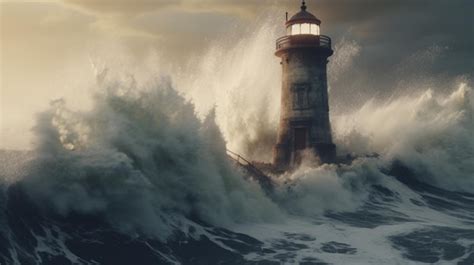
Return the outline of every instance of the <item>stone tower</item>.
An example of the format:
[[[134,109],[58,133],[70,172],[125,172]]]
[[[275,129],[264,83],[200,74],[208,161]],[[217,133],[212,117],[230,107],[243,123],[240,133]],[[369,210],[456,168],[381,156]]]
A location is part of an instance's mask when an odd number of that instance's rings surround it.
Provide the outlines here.
[[[304,1],[299,12],[286,22],[287,34],[276,41],[276,51],[275,55],[281,58],[282,72],[282,89],[280,122],[276,146],[274,147],[273,162],[276,167],[283,169],[297,165],[301,160],[302,151],[309,150],[319,157],[322,162],[332,162],[336,155],[336,148],[332,141],[329,113],[327,78],[327,67],[328,59],[333,53],[330,38],[320,34],[321,21],[308,11]]]

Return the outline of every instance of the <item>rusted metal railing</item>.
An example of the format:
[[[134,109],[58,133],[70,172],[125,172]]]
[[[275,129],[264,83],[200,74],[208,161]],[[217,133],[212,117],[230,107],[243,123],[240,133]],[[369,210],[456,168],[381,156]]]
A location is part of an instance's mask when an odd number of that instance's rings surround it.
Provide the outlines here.
[[[226,151],[227,151],[228,156],[247,171],[253,179],[257,181],[265,191],[270,192],[273,190],[273,182],[269,176],[268,176],[259,169],[253,164],[245,158],[239,154],[227,149]]]

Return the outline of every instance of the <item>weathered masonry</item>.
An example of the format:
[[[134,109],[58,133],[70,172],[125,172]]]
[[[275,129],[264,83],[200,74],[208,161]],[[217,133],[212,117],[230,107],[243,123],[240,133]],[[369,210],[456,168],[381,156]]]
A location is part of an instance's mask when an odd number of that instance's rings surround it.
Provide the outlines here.
[[[297,165],[301,159],[302,151],[309,150],[319,157],[322,162],[332,162],[336,155],[336,148],[332,141],[331,128],[329,114],[327,78],[327,67],[328,59],[333,53],[330,38],[320,34],[321,21],[312,14],[306,11],[307,7],[303,1],[300,12],[286,21],[287,35],[276,40],[276,56],[281,57],[282,73],[282,90],[280,123],[278,133],[277,143],[274,148],[273,165],[279,168],[287,168]]]

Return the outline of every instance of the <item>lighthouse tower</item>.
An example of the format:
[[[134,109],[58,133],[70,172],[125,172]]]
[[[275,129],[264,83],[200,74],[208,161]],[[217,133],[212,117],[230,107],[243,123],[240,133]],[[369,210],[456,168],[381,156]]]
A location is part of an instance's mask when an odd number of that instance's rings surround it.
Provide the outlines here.
[[[281,57],[282,76],[281,111],[277,142],[274,148],[273,160],[274,166],[283,169],[297,165],[301,160],[303,151],[312,152],[323,162],[330,162],[334,160],[336,155],[336,148],[332,141],[329,113],[327,77],[327,67],[328,59],[333,53],[330,38],[320,34],[321,21],[308,11],[304,0],[299,12],[286,21],[286,35],[276,40],[276,56]]]

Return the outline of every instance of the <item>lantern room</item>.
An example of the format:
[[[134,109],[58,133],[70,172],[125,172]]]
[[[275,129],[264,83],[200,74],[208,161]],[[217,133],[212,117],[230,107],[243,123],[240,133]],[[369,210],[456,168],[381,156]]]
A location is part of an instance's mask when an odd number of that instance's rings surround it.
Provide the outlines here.
[[[312,14],[306,11],[307,8],[305,3],[303,0],[301,8],[301,11],[296,14],[292,17],[286,22],[287,32],[287,36],[292,35],[315,35],[320,36],[320,27],[321,21]]]

